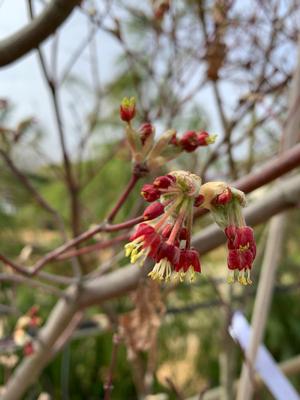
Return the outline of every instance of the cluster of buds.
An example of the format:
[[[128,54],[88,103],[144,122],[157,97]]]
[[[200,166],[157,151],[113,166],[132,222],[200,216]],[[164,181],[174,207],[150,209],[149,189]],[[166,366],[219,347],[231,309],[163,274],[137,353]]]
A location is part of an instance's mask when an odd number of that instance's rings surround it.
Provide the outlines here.
[[[156,178],[152,184],[147,184],[143,186],[141,193],[145,200],[152,203],[145,209],[144,214],[145,222],[138,225],[136,231],[131,237],[129,243],[125,245],[126,256],[130,256],[131,262],[134,263],[139,260],[143,263],[148,256],[155,261],[155,265],[149,275],[152,279],[162,281],[169,281],[173,275],[175,279],[182,281],[188,275],[191,281],[195,278],[195,273],[200,273],[201,270],[198,251],[190,247],[193,212],[195,205],[200,205],[202,197],[199,193],[201,183],[201,179],[197,176],[191,173],[183,171],[174,171],[167,175]]]
[[[35,305],[28,310],[26,314],[21,316],[18,320],[13,335],[14,341],[17,345],[22,347],[25,356],[31,355],[34,351],[32,339],[36,333],[37,329],[41,323],[41,319],[38,315],[39,309]]]
[[[228,281],[230,283],[237,281],[243,285],[251,284],[250,272],[256,255],[256,246],[252,227],[246,225],[241,209],[244,207],[246,202],[244,193],[236,189],[229,186],[223,182],[210,182],[203,185],[200,191],[204,199],[202,206],[210,210],[217,224],[223,229],[227,239],[227,246],[228,250],[227,265],[229,270]]]
[[[128,145],[129,145],[134,163],[139,165],[143,164],[146,169],[152,170],[161,166],[167,162],[177,157],[182,151],[190,152],[194,151],[199,147],[206,146],[215,142],[216,135],[210,135],[204,131],[197,132],[191,131],[186,132],[181,138],[177,138],[176,130],[170,129],[161,135],[156,142],[154,138],[155,134],[155,129],[151,123],[147,122],[143,124],[137,129],[133,127],[132,122],[136,114],[136,103],[134,97],[130,98],[124,98],[120,106],[120,119],[125,122],[125,129]]]
[[[181,281],[188,275],[192,281],[195,277],[195,273],[201,273],[201,268],[198,252],[191,247],[191,235],[194,207],[199,207],[207,209],[211,212],[216,222],[224,231],[227,238],[228,254],[227,263],[229,270],[228,282],[232,284],[235,280],[244,285],[251,284],[250,272],[256,253],[256,247],[252,229],[246,225],[242,212],[242,207],[246,205],[244,193],[221,182],[211,182],[201,185],[201,180],[197,175],[184,171],[173,171],[167,175],[158,177],[150,184],[144,184],[141,193],[146,201],[152,203],[144,211],[144,222],[140,223],[131,237],[129,243],[125,245],[125,252],[133,264],[139,260],[142,264],[148,256],[156,263],[149,275],[152,279],[162,281],[169,281],[173,276]]]
[[[195,151],[198,147],[201,147],[206,146],[215,142],[216,136],[217,135],[210,135],[205,131],[195,132],[197,131],[188,131],[178,140],[175,136],[173,139],[173,144],[174,144],[181,147],[181,148],[187,152],[191,152]]]

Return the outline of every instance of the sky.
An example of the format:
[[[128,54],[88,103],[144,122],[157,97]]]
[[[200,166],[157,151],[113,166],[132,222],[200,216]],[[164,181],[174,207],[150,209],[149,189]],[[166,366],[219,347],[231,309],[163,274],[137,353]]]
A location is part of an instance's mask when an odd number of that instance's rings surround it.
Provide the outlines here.
[[[21,59],[1,69],[0,78],[0,98],[9,99],[14,106],[11,124],[29,116],[34,116],[42,127],[46,131],[45,146],[49,152],[53,153],[51,158],[56,159],[55,150],[57,146],[57,134],[48,90],[42,75],[37,56],[36,51],[32,51]],[[88,27],[86,19],[79,10],[75,10],[60,30],[60,36],[58,56],[58,64],[63,70],[67,63],[70,56],[84,37],[88,35]],[[0,0],[0,39],[7,37],[28,23],[26,0]],[[120,50],[115,41],[99,30],[96,40],[97,53],[101,63],[99,74],[100,80],[104,82],[112,78],[114,61]],[[72,72],[79,76],[83,76],[89,83],[90,67],[89,54],[85,53],[74,66]],[[44,53],[49,56],[52,45],[52,38],[45,40],[42,46]],[[67,120],[71,117],[66,114],[65,123],[69,131],[68,138],[69,144],[72,148],[71,121]]]

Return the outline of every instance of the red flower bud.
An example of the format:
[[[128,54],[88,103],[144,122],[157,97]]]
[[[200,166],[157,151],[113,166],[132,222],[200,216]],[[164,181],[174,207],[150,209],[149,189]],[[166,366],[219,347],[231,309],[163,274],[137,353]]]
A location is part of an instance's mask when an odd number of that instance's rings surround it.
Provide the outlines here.
[[[199,207],[204,201],[205,197],[204,199],[204,196],[201,194],[197,196],[194,201],[194,205],[195,207]]]
[[[181,228],[179,235],[179,239],[182,240],[187,240],[189,236],[189,232],[188,232],[187,228],[183,227],[184,228]]]
[[[164,213],[164,206],[159,202],[155,202],[148,206],[144,211],[143,215],[145,219],[149,219],[151,220],[159,216]]]
[[[215,142],[216,136],[217,135],[210,135],[205,131],[201,131],[203,132],[198,133],[197,137],[198,141],[198,146],[206,146]]]
[[[174,176],[170,175],[163,175],[165,176],[160,176],[154,179],[153,185],[157,188],[162,189],[167,189],[176,179]]]
[[[216,205],[224,205],[228,203],[232,200],[232,193],[230,188],[228,186],[224,191],[213,199],[213,204]]]
[[[147,202],[152,202],[159,199],[160,195],[160,193],[159,189],[158,189],[151,184],[146,184],[142,187],[141,194]]]
[[[134,118],[136,111],[136,105],[134,97],[129,98],[125,97],[122,101],[120,107],[120,116],[123,121],[129,122]]]
[[[180,140],[179,142],[181,146],[184,150],[188,152],[192,152],[199,146],[198,139],[197,135],[195,131],[187,131]]]
[[[167,224],[162,231],[162,237],[166,239],[168,239],[170,235],[173,228],[173,225],[171,224]]]
[[[170,144],[173,144],[175,146],[179,146],[179,141],[176,135],[176,134],[175,132],[170,141]]]
[[[147,122],[145,123],[144,123],[140,126],[139,131],[141,139],[142,144],[144,145],[147,138],[154,134],[154,128],[151,123]]]

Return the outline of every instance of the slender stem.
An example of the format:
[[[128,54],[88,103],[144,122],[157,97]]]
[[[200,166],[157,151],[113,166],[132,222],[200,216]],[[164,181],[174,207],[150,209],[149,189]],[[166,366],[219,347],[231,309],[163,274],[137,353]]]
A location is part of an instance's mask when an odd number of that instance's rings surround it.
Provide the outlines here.
[[[95,251],[107,248],[119,243],[129,238],[129,234],[124,234],[109,240],[96,243],[92,245],[81,248],[80,249],[72,250],[68,252],[64,253],[58,257],[58,260],[62,260],[70,258],[74,256],[76,256],[86,254]]]
[[[92,237],[96,234],[100,232],[113,232],[129,228],[143,221],[145,217],[141,216],[131,220],[118,224],[111,225],[103,223],[92,228],[78,236],[72,239],[55,249],[46,254],[46,255],[36,262],[34,266],[30,269],[25,268],[15,263],[4,256],[5,255],[0,254],[0,260],[2,261],[16,271],[26,276],[32,276],[38,273],[41,268],[46,264],[52,260],[57,259],[61,254],[80,243]]]
[[[110,400],[113,387],[112,384],[113,377],[113,373],[115,369],[117,358],[118,350],[120,342],[120,338],[118,334],[114,334],[113,339],[113,344],[111,360],[107,380],[104,386],[105,393],[104,394],[104,400]]]
[[[135,186],[138,180],[139,180],[139,176],[135,174],[132,174],[132,175],[129,182],[120,198],[119,199],[108,216],[107,221],[111,223],[115,217],[121,207],[124,203],[131,192]]]

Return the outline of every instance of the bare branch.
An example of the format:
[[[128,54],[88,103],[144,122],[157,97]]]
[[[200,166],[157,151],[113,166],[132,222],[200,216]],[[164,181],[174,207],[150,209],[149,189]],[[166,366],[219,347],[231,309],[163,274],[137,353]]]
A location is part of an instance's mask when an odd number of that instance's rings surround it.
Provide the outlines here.
[[[10,64],[26,54],[33,49],[37,48],[41,43],[57,30],[68,17],[76,6],[80,3],[81,0],[70,0],[66,1],[62,0],[53,0],[38,17],[35,18],[32,22],[9,37],[1,41],[0,42],[0,67]]]

